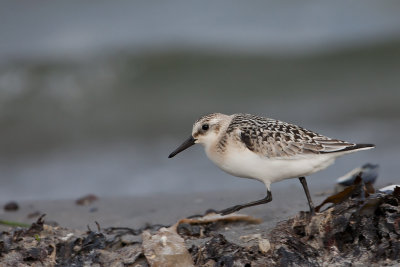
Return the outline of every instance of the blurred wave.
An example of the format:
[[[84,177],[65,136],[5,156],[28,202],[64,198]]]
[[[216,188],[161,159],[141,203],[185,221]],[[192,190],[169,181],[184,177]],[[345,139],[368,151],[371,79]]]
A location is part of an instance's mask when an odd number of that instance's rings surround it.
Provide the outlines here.
[[[230,113],[241,112],[254,112],[306,123],[322,119],[337,123],[351,122],[362,117],[370,119],[399,119],[400,81],[400,42],[383,45],[304,57],[281,58],[262,55],[254,56],[237,54],[227,55],[196,53],[163,53],[140,55],[119,54],[105,57],[88,59],[82,62],[66,63],[62,61],[45,63],[19,62],[0,68],[0,127],[0,155],[46,149],[84,140],[153,138],[155,136],[176,134],[188,129],[194,119],[203,114],[217,111]],[[298,111],[303,112],[308,112],[298,118]],[[317,109],[319,114],[313,114]]]

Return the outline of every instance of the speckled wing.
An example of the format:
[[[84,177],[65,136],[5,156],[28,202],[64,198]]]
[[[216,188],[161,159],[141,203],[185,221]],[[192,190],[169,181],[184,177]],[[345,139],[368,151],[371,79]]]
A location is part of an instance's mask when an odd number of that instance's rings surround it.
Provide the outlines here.
[[[296,158],[312,154],[317,154],[339,152],[348,150],[357,149],[357,145],[343,141],[329,138],[295,125],[276,120],[245,114],[238,114],[233,119],[227,130],[227,132],[238,141],[242,142],[247,148],[257,154],[271,158]]]

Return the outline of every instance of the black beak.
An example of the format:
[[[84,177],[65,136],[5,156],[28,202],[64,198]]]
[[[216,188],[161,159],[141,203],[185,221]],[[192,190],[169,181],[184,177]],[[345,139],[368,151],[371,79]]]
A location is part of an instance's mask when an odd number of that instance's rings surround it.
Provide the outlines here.
[[[168,156],[168,158],[172,158],[173,157],[177,154],[186,149],[195,144],[196,138],[195,140],[192,136],[185,141],[175,150]]]

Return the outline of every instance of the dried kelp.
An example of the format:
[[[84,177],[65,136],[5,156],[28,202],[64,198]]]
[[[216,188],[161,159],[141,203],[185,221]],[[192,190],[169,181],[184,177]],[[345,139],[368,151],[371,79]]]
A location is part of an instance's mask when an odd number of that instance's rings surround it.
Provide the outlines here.
[[[244,247],[229,243],[222,235],[215,236],[209,241],[200,246],[190,248],[196,265],[219,266],[236,266],[289,266],[360,265],[372,266],[391,265],[399,265],[400,258],[400,187],[391,194],[384,194],[380,193],[372,194],[365,192],[365,187],[360,185],[354,186],[352,191],[347,190],[344,198],[326,210],[313,216],[303,211],[297,216],[279,224],[269,233],[263,233],[262,240],[268,240],[269,248],[263,254],[260,246],[254,246]]]

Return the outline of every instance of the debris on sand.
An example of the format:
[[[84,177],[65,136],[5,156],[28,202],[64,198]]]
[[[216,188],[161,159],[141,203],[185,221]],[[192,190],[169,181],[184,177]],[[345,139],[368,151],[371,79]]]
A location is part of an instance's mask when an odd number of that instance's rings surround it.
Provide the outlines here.
[[[7,211],[16,211],[20,208],[19,207],[18,203],[17,203],[13,201],[9,202],[4,205],[4,210]]]
[[[346,187],[341,191],[335,194],[330,196],[327,198],[319,205],[314,209],[318,212],[319,212],[322,207],[326,204],[329,203],[338,204],[353,196],[357,196],[358,195],[363,199],[371,194],[375,193],[375,189],[373,188],[372,184],[368,182],[366,184],[362,179],[360,174],[354,181],[355,182],[351,185]]]
[[[319,212],[312,216],[307,212],[301,212],[296,216],[280,223],[271,230],[261,228],[257,219],[246,215],[232,214],[225,216],[210,214],[183,219],[171,227],[160,225],[148,225],[139,230],[123,227],[112,227],[103,229],[97,224],[97,230],[76,231],[45,224],[42,216],[27,229],[19,228],[0,233],[0,266],[179,266],[301,266],[354,265],[377,266],[385,265],[396,266],[400,265],[400,187],[396,187],[389,193],[371,190],[369,186],[357,178],[354,184],[335,195],[327,198],[320,206]],[[226,228],[237,229],[235,238],[227,235]],[[240,230],[246,227],[246,236]],[[326,205],[330,205],[323,210],[321,208]]]
[[[152,235],[149,230],[142,233],[144,254],[151,266],[195,266],[191,255],[185,245],[185,239],[203,237],[207,236],[228,224],[232,225],[236,223],[257,224],[261,222],[260,220],[250,216],[238,214],[232,214],[224,216],[214,213],[209,213],[204,216],[194,216],[180,220],[174,225],[168,228],[162,228]]]
[[[337,184],[339,184],[343,186],[348,186],[352,185],[357,177],[360,176],[362,180],[366,183],[369,183],[374,184],[378,176],[379,170],[379,166],[380,165],[376,164],[367,163],[362,166],[354,169],[336,180]]]
[[[383,192],[381,193],[392,194],[396,189],[398,190],[400,190],[396,188],[400,188],[400,185],[396,184],[395,185],[391,185],[387,186],[384,187],[379,189],[378,191]]]
[[[248,215],[238,214],[235,213],[223,216],[219,214],[213,213],[207,213],[203,216],[191,216],[191,218],[187,218],[179,220],[177,224],[177,230],[180,235],[189,238],[201,238],[205,237],[210,236],[211,232],[212,234],[228,225],[232,226],[240,224],[242,225],[247,224],[260,224],[261,220]]]
[[[100,263],[106,266],[118,266],[112,264],[132,264],[136,262],[140,263],[140,257],[142,254],[142,247],[138,242],[126,247],[122,244],[120,236],[116,235],[109,235],[103,232],[88,230],[87,232],[75,231],[59,227],[54,227],[44,224],[43,215],[28,229],[16,228],[10,232],[2,232],[0,235],[0,266],[28,266],[36,264],[35,266],[92,266],[93,264]]]
[[[372,194],[365,198],[365,191],[359,189],[363,188],[360,184],[352,189],[348,197],[330,207],[324,211],[312,216],[308,213],[302,212],[297,216],[279,224],[268,233],[260,234],[265,241],[265,250],[261,246],[241,247],[231,243],[219,234],[215,234],[211,240],[200,246],[191,249],[196,265],[217,266],[313,266],[336,265],[340,266],[354,264],[371,266],[390,265],[398,265],[400,261],[400,188],[392,194]]]
[[[82,197],[76,200],[76,204],[79,205],[85,206],[90,204],[98,200],[98,197],[96,195],[92,194],[88,194],[88,195]]]

